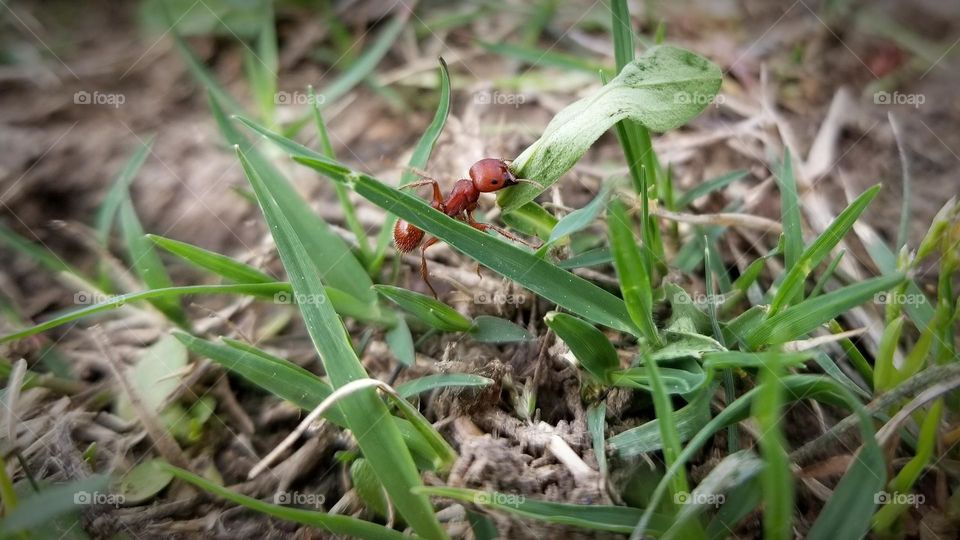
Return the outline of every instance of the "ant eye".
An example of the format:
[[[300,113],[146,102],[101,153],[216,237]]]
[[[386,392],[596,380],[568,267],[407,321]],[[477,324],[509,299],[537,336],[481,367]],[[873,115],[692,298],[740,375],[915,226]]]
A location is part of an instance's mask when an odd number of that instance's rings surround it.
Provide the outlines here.
[[[491,183],[493,185],[497,185],[498,181],[496,180],[492,180]]]

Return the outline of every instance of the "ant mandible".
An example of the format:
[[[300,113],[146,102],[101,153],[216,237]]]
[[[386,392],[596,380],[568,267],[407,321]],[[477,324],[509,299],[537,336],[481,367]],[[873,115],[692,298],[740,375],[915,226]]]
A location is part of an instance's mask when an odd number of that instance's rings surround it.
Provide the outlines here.
[[[408,189],[431,184],[433,190],[431,207],[449,216],[464,222],[481,231],[493,230],[511,240],[533,247],[530,243],[497,226],[475,221],[472,214],[476,207],[481,193],[489,193],[524,182],[540,185],[530,180],[517,178],[509,168],[507,160],[494,158],[487,158],[477,161],[469,170],[469,179],[459,179],[448,196],[444,199],[438,181],[417,171],[413,171],[425,180],[401,186]],[[421,250],[421,277],[434,296],[438,297],[428,278],[429,274],[425,254],[425,250],[439,241],[434,236],[424,242],[425,232],[417,227],[403,220],[398,220],[395,225],[393,235],[396,248],[400,253],[409,253],[419,246]]]

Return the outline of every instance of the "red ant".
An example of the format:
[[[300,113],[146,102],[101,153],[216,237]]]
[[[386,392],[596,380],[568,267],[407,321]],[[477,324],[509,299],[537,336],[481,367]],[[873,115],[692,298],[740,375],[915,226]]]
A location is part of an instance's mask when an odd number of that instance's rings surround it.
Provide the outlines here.
[[[440,189],[439,182],[419,172],[413,171],[426,180],[405,185],[403,188],[413,188],[426,185],[432,185],[433,191],[432,207],[483,232],[491,229],[509,239],[534,247],[526,241],[499,227],[475,221],[472,215],[477,206],[480,194],[492,192],[524,182],[540,185],[530,180],[519,179],[510,171],[507,161],[494,158],[488,158],[477,161],[469,170],[470,179],[459,179],[448,196],[444,198]],[[438,297],[428,278],[428,272],[425,250],[439,241],[433,236],[423,243],[425,232],[406,221],[398,220],[395,225],[393,235],[396,248],[401,253],[410,252],[419,246],[421,247],[421,277],[434,296]]]

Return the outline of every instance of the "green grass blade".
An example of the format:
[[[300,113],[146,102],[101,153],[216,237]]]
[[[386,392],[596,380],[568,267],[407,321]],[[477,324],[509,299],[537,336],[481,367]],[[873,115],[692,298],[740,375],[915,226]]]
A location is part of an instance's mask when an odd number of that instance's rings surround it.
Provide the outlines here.
[[[175,297],[197,294],[245,294],[259,296],[272,297],[278,293],[290,293],[290,284],[283,282],[272,283],[185,286],[146,290],[111,297],[106,301],[68,312],[64,314],[26,329],[0,337],[0,343],[22,339],[85,317],[118,308],[135,301]]]
[[[385,335],[385,341],[391,352],[398,361],[405,366],[412,366],[415,362],[415,347],[412,335],[404,317],[398,315],[396,325],[388,330]]]
[[[431,496],[448,498],[504,512],[525,518],[538,520],[549,524],[573,526],[593,530],[606,531],[624,534],[629,532],[641,513],[640,509],[623,506],[597,505],[581,505],[532,500],[520,495],[452,487],[423,487],[416,490]],[[669,527],[669,519],[665,516],[657,515],[654,520],[652,529],[655,535]]]
[[[784,246],[784,254],[785,268],[789,271],[795,267],[800,259],[804,244],[802,230],[799,198],[789,150],[787,150],[778,175],[776,177],[781,194],[781,217],[783,225],[785,239]],[[797,293],[788,300],[798,302],[801,298]]]
[[[370,47],[351,63],[348,64],[349,68],[338,76],[334,81],[322,89],[323,103],[328,104],[334,103],[367,77],[391,48],[406,24],[412,10],[404,9],[386,24],[374,40]]]
[[[450,81],[448,69],[445,62],[441,57],[439,70],[440,92],[437,109],[431,122],[422,135],[414,149],[408,164],[409,167],[422,169],[426,167],[432,151],[444,128],[450,109]],[[374,271],[378,270],[383,261],[384,255],[392,237],[393,228],[397,218],[391,213],[385,221],[377,240],[376,253],[372,267]],[[406,170],[401,174],[400,186],[406,185],[414,181],[417,177],[413,172]]]
[[[486,387],[496,382],[491,379],[477,375],[456,373],[447,373],[424,376],[401,384],[396,387],[397,393],[405,398],[410,398],[418,395],[424,392],[442,388],[455,387]]]
[[[545,316],[544,321],[570,349],[579,362],[582,368],[595,377],[599,381],[605,384],[611,384],[610,372],[621,368],[616,350],[605,335],[591,324],[565,313],[551,312]]]
[[[545,241],[550,239],[552,232],[558,224],[558,219],[542,207],[534,202],[530,202],[513,211],[501,216],[502,220],[511,227],[525,234],[538,237]]]
[[[654,419],[644,424],[624,431],[609,438],[608,445],[613,452],[625,459],[660,450],[663,448],[663,441],[660,435],[659,420]],[[710,399],[714,392],[713,386],[709,386],[697,393],[693,400],[685,406],[675,412],[673,416],[678,435],[682,441],[691,440],[710,420]]]
[[[624,205],[618,199],[610,202],[607,217],[610,244],[615,267],[628,313],[641,332],[638,337],[644,337],[651,346],[658,347],[661,342],[652,314],[653,303],[648,270],[641,257]]]
[[[318,267],[321,276],[330,286],[343,291],[363,302],[372,305],[376,303],[376,296],[372,288],[372,282],[364,267],[356,258],[347,245],[322,218],[316,215],[283,175],[237,131],[213,94],[210,94],[210,106],[222,134],[229,144],[239,146],[253,165],[262,176],[272,180],[268,185],[273,197],[282,202],[289,212],[287,216],[296,226],[298,230],[308,230],[312,232],[304,240],[314,264]],[[286,139],[292,145],[328,160],[322,155]]]
[[[795,298],[803,298],[803,285],[809,275],[829,254],[832,249],[842,240],[879,192],[881,186],[878,184],[867,190],[847,206],[815,240],[810,245],[793,265],[789,267],[789,271],[778,289],[773,299],[768,316],[776,315]]]
[[[19,501],[15,508],[5,508],[5,514],[0,523],[0,536],[12,539],[41,537],[40,531],[42,526],[60,516],[79,509],[78,495],[85,494],[89,497],[91,493],[103,493],[109,486],[109,477],[101,475],[95,475],[74,482],[46,487],[41,491]]]
[[[130,186],[151,151],[154,138],[149,136],[137,149],[127,162],[112,184],[98,210],[95,223],[96,234],[99,241],[105,245],[107,241],[116,216],[123,202],[128,196]]]
[[[603,69],[602,65],[575,55],[550,50],[546,51],[540,48],[509,43],[495,43],[484,41],[478,41],[478,45],[491,53],[514,59],[530,65],[535,65],[539,68],[555,68],[567,71],[577,71],[594,74]]]
[[[422,484],[419,474],[395,424],[382,421],[390,417],[383,402],[373,389],[352,394],[339,403],[349,428],[356,438],[361,451],[370,462],[400,515],[419,533],[430,538],[445,538],[446,534],[438,522],[428,499],[423,495],[411,494],[411,489]],[[267,179],[262,178],[242,153],[237,153],[260,203],[263,213],[269,224],[284,266],[290,278],[294,293],[312,298],[325,298],[326,294],[319,277],[319,269],[308,253],[302,237],[313,235],[315,231],[298,227],[287,218],[292,212],[288,201],[275,199],[267,187]],[[338,388],[354,380],[368,377],[353,348],[350,338],[335,311],[326,301],[298,304],[309,334],[322,360],[333,387]]]
[[[75,275],[80,275],[77,271],[57,255],[43,247],[32,242],[0,223],[0,241],[6,244],[12,249],[24,255],[46,269],[54,273],[65,272]]]
[[[410,537],[381,525],[346,516],[283,506],[264,502],[235,492],[211,481],[182,469],[164,463],[159,466],[179,479],[198,487],[207,492],[260,513],[284,520],[311,526],[335,535],[342,535],[372,540],[404,540]]]
[[[768,318],[747,335],[746,342],[752,350],[765,345],[778,344],[799,338],[821,325],[833,319],[840,314],[871,299],[878,293],[889,290],[903,282],[904,278],[903,274],[895,274],[866,280],[805,301],[790,307],[773,317]]]
[[[550,233],[548,242],[555,242],[562,238],[584,229],[596,220],[599,215],[606,207],[612,188],[612,184],[608,182],[602,186],[600,191],[589,204],[568,214],[558,221]]]
[[[795,496],[793,476],[781,424],[781,416],[784,403],[781,379],[782,367],[779,360],[773,360],[761,368],[759,392],[753,404],[753,414],[756,418],[760,434],[758,441],[764,462],[761,479],[764,501],[763,524],[764,538],[775,540],[788,540],[792,538],[792,519]]]
[[[156,245],[189,263],[199,268],[210,271],[227,279],[240,283],[275,283],[276,279],[250,266],[218,253],[207,250],[191,244],[156,235],[149,234],[145,236]]]
[[[464,332],[470,330],[473,325],[471,321],[449,306],[433,298],[411,291],[397,287],[386,285],[375,285],[374,289],[380,294],[432,327],[445,332]]]
[[[608,478],[608,468],[606,454],[606,448],[605,435],[606,421],[605,419],[606,407],[605,403],[601,402],[590,406],[587,410],[586,415],[588,430],[590,433],[594,452],[598,465],[598,469],[603,479]]]
[[[745,177],[749,171],[737,170],[703,182],[699,184],[682,195],[676,202],[676,208],[683,208],[689,205],[698,199],[709,194],[722,189],[728,185]]]
[[[191,74],[202,87],[231,113],[239,113],[244,109],[220,84],[195,54],[171,22],[167,27],[172,29],[171,34],[176,48],[185,62]]]
[[[508,320],[502,318],[491,316],[482,315],[476,317],[472,322],[468,334],[476,341],[487,343],[507,343],[529,341],[535,340],[536,337],[521,326]]]
[[[152,243],[145,237],[143,229],[133,207],[132,203],[128,198],[122,204],[120,210],[120,223],[125,239],[130,264],[142,282],[150,289],[164,289],[171,288],[173,284],[159,256],[154,249]],[[187,324],[187,320],[177,297],[173,296],[152,298],[150,302],[174,322],[182,326]]]

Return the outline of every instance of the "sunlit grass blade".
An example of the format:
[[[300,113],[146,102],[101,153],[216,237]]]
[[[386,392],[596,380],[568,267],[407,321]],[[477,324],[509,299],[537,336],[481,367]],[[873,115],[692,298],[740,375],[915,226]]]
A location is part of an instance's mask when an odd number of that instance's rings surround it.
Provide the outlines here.
[[[351,432],[355,437],[362,452],[372,465],[395,507],[404,518],[418,533],[431,538],[445,538],[446,534],[434,515],[432,507],[424,495],[411,494],[411,489],[422,484],[419,474],[395,424],[383,421],[390,416],[383,402],[372,388],[351,395],[339,403]],[[263,213],[269,224],[279,252],[295,293],[309,298],[326,299],[318,267],[308,253],[302,239],[304,235],[313,235],[314,231],[298,227],[287,218],[291,213],[290,200],[277,200],[270,192],[266,183],[283,181],[279,179],[262,178],[243,154],[237,153],[260,203]],[[298,303],[309,334],[322,360],[333,387],[337,388],[367,375],[354,350],[347,332],[333,308],[326,302]]]
[[[551,236],[552,232],[558,224],[557,218],[535,202],[530,202],[511,212],[502,215],[502,219],[506,224],[520,232],[532,236],[537,236],[546,242]]]
[[[801,337],[821,325],[833,319],[840,314],[873,298],[876,294],[891,289],[904,281],[904,274],[894,274],[866,280],[805,301],[790,307],[775,316],[766,319],[746,336],[747,343],[752,350],[765,345],[784,343]]]
[[[21,339],[62,325],[92,315],[119,308],[129,303],[142,300],[177,297],[196,294],[244,294],[265,297],[272,297],[278,293],[290,293],[290,283],[280,282],[273,283],[183,286],[160,289],[153,289],[114,296],[102,302],[71,311],[44,322],[20,331],[0,337],[0,343]]]
[[[128,197],[121,205],[119,218],[126,244],[130,264],[142,282],[150,289],[164,289],[171,288],[173,284],[151,242],[145,238],[143,229],[133,207],[132,201]],[[169,296],[151,298],[150,302],[173,321],[181,326],[187,324],[185,315],[177,297]]]
[[[583,368],[600,382],[607,384],[611,383],[610,372],[621,368],[616,350],[605,335],[592,325],[565,313],[551,312],[546,315],[544,320],[549,328],[568,346]]]
[[[613,187],[613,183],[609,182],[603,185],[600,191],[591,202],[584,206],[571,212],[558,221],[550,233],[548,242],[555,242],[564,237],[584,229],[594,222],[597,218],[605,209],[611,192]]]
[[[824,231],[821,235],[816,238],[793,265],[789,267],[788,273],[780,285],[772,301],[768,316],[774,316],[795,299],[802,299],[804,294],[803,285],[811,272],[828,256],[830,252],[844,237],[879,192],[881,186],[879,184],[868,189],[842,211]]]
[[[607,222],[611,249],[615,267],[628,313],[641,332],[638,337],[644,337],[652,347],[660,347],[661,341],[652,316],[652,294],[648,269],[642,259],[632,230],[631,223],[624,206],[619,200],[613,200],[608,207]]]
[[[399,540],[410,539],[407,535],[380,525],[350,517],[271,504],[233,491],[202,477],[168,464],[159,465],[178,478],[212,494],[260,513],[284,520],[315,527],[333,534],[372,540]]]
[[[450,110],[450,81],[448,69],[445,62],[441,57],[439,71],[440,91],[437,109],[431,122],[420,138],[408,162],[409,167],[421,169],[426,167],[433,149],[443,130]],[[374,260],[371,267],[374,272],[378,270],[384,258],[385,252],[389,245],[397,216],[389,214],[378,237]],[[412,171],[406,170],[401,174],[400,187],[416,180],[416,176]],[[387,212],[392,211],[386,207]]]
[[[523,496],[453,487],[423,487],[416,490],[431,496],[448,498],[515,515],[521,517],[558,525],[568,525],[593,530],[606,531],[624,534],[630,532],[642,511],[633,507],[601,505],[580,505],[534,500],[530,500]],[[669,527],[669,518],[658,514],[653,518],[651,530],[655,535]]]
[[[123,202],[128,196],[130,186],[151,151],[154,138],[150,137],[142,142],[113,182],[98,210],[95,222],[95,226],[97,238],[102,244],[106,244],[115,219]]]
[[[240,283],[270,283],[278,280],[252,267],[221,254],[204,249],[194,245],[157,235],[147,234],[146,237],[159,247],[177,256],[183,260],[199,268],[210,271],[227,279]]]

